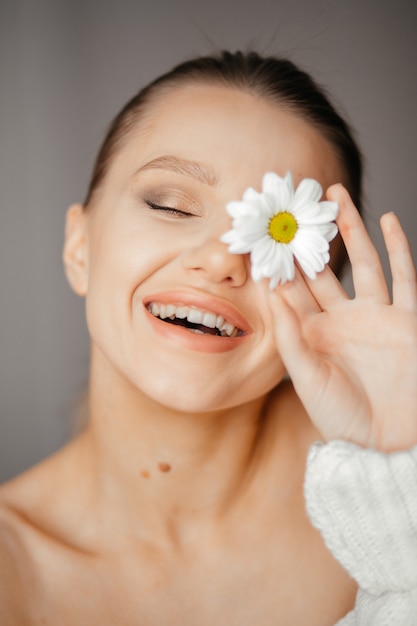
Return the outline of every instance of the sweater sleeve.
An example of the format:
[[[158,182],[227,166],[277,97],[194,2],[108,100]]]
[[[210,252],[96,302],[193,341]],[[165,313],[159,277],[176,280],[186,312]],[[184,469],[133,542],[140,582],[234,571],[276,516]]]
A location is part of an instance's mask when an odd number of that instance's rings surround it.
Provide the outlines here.
[[[360,587],[354,611],[339,622],[337,626],[417,626],[417,446],[411,450],[384,454],[375,450],[365,449],[346,441],[333,441],[327,444],[317,443],[311,447],[308,458],[305,482],[305,495],[307,511],[314,526],[319,529],[327,546]]]

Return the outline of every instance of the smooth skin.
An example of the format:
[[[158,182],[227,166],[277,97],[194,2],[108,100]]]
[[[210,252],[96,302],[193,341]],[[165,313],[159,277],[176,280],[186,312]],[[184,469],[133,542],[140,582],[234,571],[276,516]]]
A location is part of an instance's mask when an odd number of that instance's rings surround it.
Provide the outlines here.
[[[313,440],[343,438],[386,451],[406,449],[417,443],[416,389],[417,367],[416,278],[407,242],[395,216],[387,215],[381,220],[393,274],[394,301],[391,305],[377,254],[345,189],[337,184],[345,178],[331,146],[316,130],[293,114],[252,95],[224,87],[196,85],[175,90],[154,107],[121,148],[91,206],[75,205],[68,210],[64,261],[69,282],[76,293],[86,298],[87,320],[92,343],[88,426],[67,448],[0,488],[0,622],[10,625],[191,626],[306,626],[331,626],[353,607],[357,587],[331,555],[304,512],[303,486],[306,455]],[[329,267],[313,282],[298,273],[295,281],[270,293],[267,286],[252,283],[248,256],[230,255],[218,237],[231,227],[224,205],[250,186],[258,188],[266,170],[282,174],[291,169],[296,182],[307,176],[317,179],[340,206],[338,223],[352,266],[357,298],[349,300]],[[144,305],[156,299],[182,298],[209,310],[224,310],[241,320],[247,334],[223,350],[216,341],[172,329],[152,318]],[[167,167],[166,155],[202,165],[204,169]],[[149,207],[147,200],[175,208],[176,214]],[[287,370],[294,384],[284,379]]]

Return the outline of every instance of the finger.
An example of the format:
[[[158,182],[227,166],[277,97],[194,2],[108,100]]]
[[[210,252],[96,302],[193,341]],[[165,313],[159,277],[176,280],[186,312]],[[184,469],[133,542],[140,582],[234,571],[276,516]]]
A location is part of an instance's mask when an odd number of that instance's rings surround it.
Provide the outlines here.
[[[278,288],[281,295],[295,312],[301,321],[303,319],[309,315],[321,312],[321,309],[310,289],[308,286],[305,278],[298,267],[296,267],[294,280],[288,282]]]
[[[352,267],[353,282],[356,296],[360,298],[369,298],[382,303],[390,303],[390,298],[379,256],[367,232],[364,224],[346,189],[342,185],[338,184],[330,187],[327,192],[327,198],[339,203],[339,214],[336,221],[347,251]]]
[[[322,310],[326,311],[337,303],[341,301],[349,300],[349,297],[336,276],[329,266],[326,266],[322,272],[317,275],[316,279],[305,278],[307,284],[312,294]]]
[[[411,311],[417,311],[417,280],[416,273],[408,241],[397,216],[393,213],[387,213],[381,217],[381,226],[388,254],[393,282],[393,300],[394,304]]]
[[[274,325],[277,348],[297,393],[304,404],[308,404],[310,391],[318,389],[322,370],[322,362],[314,351],[309,346],[303,337],[300,321],[296,313],[285,299],[281,293],[270,292],[271,309]],[[309,384],[304,384],[307,379]]]

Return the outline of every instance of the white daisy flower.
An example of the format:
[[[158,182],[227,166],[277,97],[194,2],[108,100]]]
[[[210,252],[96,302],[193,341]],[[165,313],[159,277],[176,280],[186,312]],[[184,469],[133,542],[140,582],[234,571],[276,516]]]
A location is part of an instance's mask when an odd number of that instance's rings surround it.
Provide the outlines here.
[[[274,173],[266,173],[263,178],[261,193],[250,188],[245,191],[241,201],[230,201],[225,208],[233,219],[232,228],[221,237],[221,241],[229,245],[229,252],[237,254],[250,253],[252,278],[257,281],[270,277],[270,289],[294,279],[295,271],[294,259],[308,277],[314,279],[317,273],[323,270],[329,259],[329,243],[336,235],[338,230],[334,221],[338,212],[337,202],[321,201],[323,187],[314,179],[303,179],[294,191],[292,175],[289,171],[283,178]]]

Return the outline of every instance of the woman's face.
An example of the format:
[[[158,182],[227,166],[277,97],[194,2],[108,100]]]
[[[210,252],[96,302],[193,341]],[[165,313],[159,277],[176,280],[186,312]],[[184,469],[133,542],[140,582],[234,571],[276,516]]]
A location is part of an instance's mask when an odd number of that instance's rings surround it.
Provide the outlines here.
[[[283,175],[290,169],[296,182],[305,177],[317,178],[324,188],[340,179],[341,175],[333,150],[312,126],[276,105],[235,89],[214,86],[194,85],[179,88],[160,98],[143,123],[138,125],[115,158],[94,203],[85,214],[88,285],[86,295],[88,324],[99,367],[118,380],[177,410],[194,412],[216,410],[246,403],[268,392],[281,380],[285,372],[273,338],[266,297],[262,288],[251,280],[248,256],[231,255],[219,238],[231,225],[225,207],[227,201],[239,199],[249,185],[259,190],[264,172],[271,170]],[[157,314],[176,317],[176,322],[161,320]],[[209,327],[196,327],[203,320]],[[193,319],[193,330],[186,326]]]

